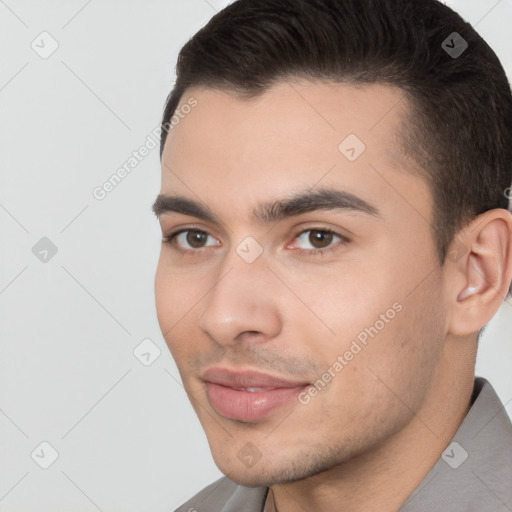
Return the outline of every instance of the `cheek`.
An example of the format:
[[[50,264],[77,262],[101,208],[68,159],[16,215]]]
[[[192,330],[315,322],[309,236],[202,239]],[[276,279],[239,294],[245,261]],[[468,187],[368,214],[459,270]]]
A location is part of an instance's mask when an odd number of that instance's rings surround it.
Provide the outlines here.
[[[193,276],[182,273],[176,272],[169,263],[165,260],[165,248],[162,251],[155,275],[155,296],[157,316],[160,327],[165,339],[169,344],[169,340],[181,324],[186,323],[187,319],[193,312],[194,305],[198,304],[201,298],[201,290],[198,289],[199,280]]]
[[[353,396],[358,396],[362,403],[366,401],[373,402],[377,410],[386,403],[391,407],[394,403],[406,416],[408,411],[399,404],[405,404],[414,411],[420,408],[432,382],[442,354],[444,338],[444,312],[441,306],[441,298],[434,300],[437,286],[431,286],[408,296],[400,296],[400,310],[387,315],[383,308],[375,313],[384,313],[383,320],[375,315],[368,319],[368,325],[355,336],[350,343],[356,353],[345,369],[350,371],[344,374],[345,385],[354,391]],[[361,348],[354,349],[354,343]]]
[[[303,279],[288,277],[298,297],[304,297],[309,310],[298,304],[288,309],[287,323],[300,335],[306,352],[313,356],[320,370],[335,375],[336,384],[332,388],[344,389],[338,396],[342,402],[348,396],[361,396],[360,391],[365,390],[370,397],[374,386],[382,387],[385,393],[385,384],[407,396],[412,382],[421,384],[414,387],[420,391],[426,387],[438,362],[442,347],[444,321],[439,278],[436,272],[430,274],[420,287],[415,287],[421,276],[421,270],[415,265],[402,264],[395,258],[388,257],[365,264],[355,261],[338,269],[332,269],[329,276],[318,274],[313,278]],[[417,402],[417,396],[411,396],[412,402]],[[347,393],[349,389],[358,393]]]
[[[165,338],[165,333],[173,326],[173,318],[176,313],[176,299],[175,294],[172,293],[173,285],[173,281],[161,254],[157,268],[155,278],[155,297],[157,314],[158,320],[161,330]]]
[[[300,337],[308,345],[308,350],[314,351],[315,357],[325,365],[331,362],[332,358],[349,350],[351,341],[380,320],[380,315],[391,309],[389,316],[394,316],[395,312],[392,307],[400,295],[392,288],[389,278],[383,280],[382,276],[389,276],[389,272],[383,272],[374,265],[365,263],[361,260],[345,260],[342,265],[315,268],[313,272],[288,272],[283,278],[295,294],[286,294],[287,306],[282,308],[285,315],[285,323],[293,330],[299,328],[299,333],[309,333]]]

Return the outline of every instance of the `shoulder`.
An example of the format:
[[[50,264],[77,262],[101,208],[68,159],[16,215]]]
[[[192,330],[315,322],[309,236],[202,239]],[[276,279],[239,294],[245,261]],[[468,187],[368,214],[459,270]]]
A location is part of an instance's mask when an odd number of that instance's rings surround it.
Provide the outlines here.
[[[239,485],[226,477],[223,477],[203,489],[189,500],[178,508],[175,512],[227,512],[239,510],[239,505],[243,503],[245,512],[261,512],[266,496],[268,489],[260,487],[258,488],[250,488]]]

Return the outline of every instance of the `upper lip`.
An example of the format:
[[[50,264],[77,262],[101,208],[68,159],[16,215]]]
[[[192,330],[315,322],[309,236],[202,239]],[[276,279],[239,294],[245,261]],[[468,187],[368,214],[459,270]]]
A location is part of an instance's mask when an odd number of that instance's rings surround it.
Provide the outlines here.
[[[252,370],[240,371],[236,371],[220,367],[213,367],[208,369],[203,373],[202,377],[204,381],[233,388],[291,388],[306,386],[308,383],[304,381],[289,380]]]

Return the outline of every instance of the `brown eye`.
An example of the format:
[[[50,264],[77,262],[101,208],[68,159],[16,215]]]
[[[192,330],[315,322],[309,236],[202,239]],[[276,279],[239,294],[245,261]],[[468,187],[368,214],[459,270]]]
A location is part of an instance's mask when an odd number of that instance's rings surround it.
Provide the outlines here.
[[[205,249],[211,246],[219,246],[220,242],[216,238],[204,231],[196,229],[187,229],[175,233],[163,239],[163,241],[169,243],[177,249],[185,251],[193,251],[197,249]]]
[[[311,245],[315,248],[319,249],[328,247],[332,243],[333,239],[333,233],[325,231],[317,230],[310,230],[309,233],[310,233],[308,238]]]
[[[313,254],[324,253],[332,249],[336,249],[338,246],[343,245],[350,241],[344,236],[328,229],[315,228],[317,229],[307,229],[303,231],[296,236],[295,248],[299,249],[303,251],[308,251]]]
[[[190,230],[186,232],[186,241],[191,247],[196,248],[200,248],[204,246],[208,238],[208,234],[204,232],[195,230]]]

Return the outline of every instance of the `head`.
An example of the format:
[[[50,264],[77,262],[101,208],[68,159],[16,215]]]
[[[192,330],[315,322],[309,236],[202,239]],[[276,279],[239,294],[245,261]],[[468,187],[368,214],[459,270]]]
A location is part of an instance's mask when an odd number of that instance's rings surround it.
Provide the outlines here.
[[[512,179],[512,97],[508,80],[495,54],[467,22],[438,1],[426,0],[238,0],[219,13],[184,46],[178,60],[176,84],[168,98],[162,124],[162,190],[154,206],[165,238],[155,281],[159,323],[220,469],[234,480],[252,486],[300,479],[340,464],[380,444],[411,421],[411,410],[420,410],[432,382],[446,369],[446,345],[461,351],[461,375],[473,364],[478,334],[504,301],[512,280],[511,245],[512,219],[507,209]],[[253,409],[237,415],[221,404],[238,398],[208,383],[223,378],[218,368],[230,369],[233,386],[241,371],[263,372],[288,383],[288,390],[279,395],[280,407],[267,409],[264,395],[237,404],[253,404]],[[462,39],[469,45],[457,58],[450,50],[462,49]],[[388,389],[393,389],[410,408],[405,408]]]

